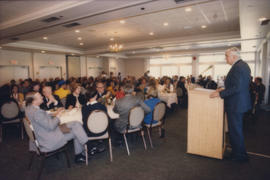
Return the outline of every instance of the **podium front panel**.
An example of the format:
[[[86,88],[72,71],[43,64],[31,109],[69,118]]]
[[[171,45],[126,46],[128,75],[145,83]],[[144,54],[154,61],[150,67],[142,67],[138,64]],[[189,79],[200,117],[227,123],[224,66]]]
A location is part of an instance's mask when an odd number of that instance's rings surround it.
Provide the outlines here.
[[[224,101],[220,98],[210,98],[209,96],[214,90],[199,89],[189,90],[188,99],[189,97],[188,104],[188,131],[187,152],[193,154],[215,158],[221,159],[223,158],[224,144]]]

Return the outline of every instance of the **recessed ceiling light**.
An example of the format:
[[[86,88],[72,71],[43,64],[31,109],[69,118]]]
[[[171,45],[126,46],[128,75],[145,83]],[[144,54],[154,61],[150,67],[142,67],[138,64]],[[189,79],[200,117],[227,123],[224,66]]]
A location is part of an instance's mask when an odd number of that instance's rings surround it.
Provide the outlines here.
[[[73,56],[76,55],[72,53],[71,55]]]
[[[99,58],[101,56],[97,55],[96,58]]]
[[[132,50],[132,54],[135,54],[137,52],[133,51]]]
[[[267,20],[267,18],[265,17],[260,17],[259,20],[261,22]]]
[[[126,21],[124,20],[120,20],[121,25],[122,24],[125,24]]]
[[[82,46],[85,44],[83,43],[78,44]]]
[[[44,40],[47,40],[49,38],[47,37],[43,37]]]
[[[42,50],[41,53],[46,53],[46,51]]]
[[[208,27],[206,25],[202,25],[202,26],[200,27],[204,29]]]
[[[190,7],[188,7],[186,8],[185,9],[186,12],[191,12],[192,10],[192,8]]]
[[[169,25],[168,22],[164,22],[163,24],[164,26],[168,26]]]
[[[80,33],[80,30],[75,30],[76,33]]]
[[[1,45],[0,48],[1,49],[2,49]]]
[[[154,32],[150,32],[149,35],[153,36],[154,34]]]
[[[111,39],[110,37],[110,41],[114,41],[114,40],[113,36]]]
[[[82,37],[79,37],[76,39],[81,40],[82,40]]]

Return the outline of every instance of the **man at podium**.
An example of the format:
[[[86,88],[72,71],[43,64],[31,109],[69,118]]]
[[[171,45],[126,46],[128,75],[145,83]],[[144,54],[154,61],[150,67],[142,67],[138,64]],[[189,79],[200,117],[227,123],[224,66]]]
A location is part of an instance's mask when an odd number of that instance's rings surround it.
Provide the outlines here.
[[[228,49],[225,53],[227,63],[232,66],[226,77],[225,84],[225,89],[219,89],[214,92],[210,95],[211,98],[220,97],[224,99],[224,104],[228,119],[229,137],[232,148],[232,152],[230,158],[231,160],[240,162],[244,162],[248,161],[248,156],[246,152],[244,141],[243,130],[243,114],[248,111],[251,107],[250,97],[249,90],[249,86],[251,78],[250,73],[250,69],[246,62],[240,59],[240,53],[238,48],[235,47]]]

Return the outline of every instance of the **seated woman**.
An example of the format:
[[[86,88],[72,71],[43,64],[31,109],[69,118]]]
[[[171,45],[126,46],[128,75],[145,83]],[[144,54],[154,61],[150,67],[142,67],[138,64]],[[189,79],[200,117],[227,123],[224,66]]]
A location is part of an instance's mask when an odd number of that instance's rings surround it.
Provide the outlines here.
[[[116,95],[115,88],[115,84],[113,80],[111,80],[109,86],[107,87],[107,91],[109,91],[113,97]]]
[[[41,109],[46,110],[50,110],[56,108],[63,107],[63,105],[60,100],[59,96],[55,95],[52,94],[52,90],[51,86],[44,86],[42,89],[43,97],[44,95],[43,100],[43,102],[40,106]]]
[[[144,101],[144,102],[151,110],[151,112],[145,115],[144,122],[146,124],[151,124],[152,119],[153,115],[153,111],[155,107],[160,101],[161,100],[157,98],[157,92],[153,91],[152,90],[152,94],[148,94],[147,100]],[[157,121],[153,120],[152,124],[158,123],[157,122]]]
[[[116,99],[120,99],[124,97],[125,95],[123,87],[123,84],[122,84],[118,85],[118,87],[116,93]]]
[[[10,97],[16,100],[16,101],[19,105],[22,109],[23,102],[24,100],[24,96],[23,94],[19,92],[19,86],[15,84],[11,87],[11,93]]]
[[[96,91],[92,91],[86,94],[86,99],[89,101],[82,107],[82,111],[83,125],[84,129],[89,137],[101,136],[106,132],[99,134],[95,134],[89,131],[88,126],[87,128],[87,123],[89,115],[95,110],[101,110],[107,113],[107,109],[104,105],[99,102],[97,102],[97,93]],[[98,141],[100,142],[96,142],[88,143],[90,151],[91,156],[92,155],[96,153],[103,152],[105,149],[103,145],[102,141]]]
[[[77,83],[72,83],[71,86],[71,91],[72,93],[67,96],[65,108],[67,109],[78,108],[82,107],[82,106],[87,103],[86,102],[85,98],[81,93],[81,89],[79,84]]]

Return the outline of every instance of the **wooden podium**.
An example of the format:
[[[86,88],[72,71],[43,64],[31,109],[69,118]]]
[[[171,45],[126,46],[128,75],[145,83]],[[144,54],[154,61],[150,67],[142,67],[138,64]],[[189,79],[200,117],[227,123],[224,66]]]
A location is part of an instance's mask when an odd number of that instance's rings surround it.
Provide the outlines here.
[[[223,99],[219,98],[210,98],[209,95],[215,90],[211,90],[199,88],[196,88],[188,91],[188,124],[187,147],[187,153],[210,157],[220,159],[222,159],[225,148],[224,121],[224,104]]]

